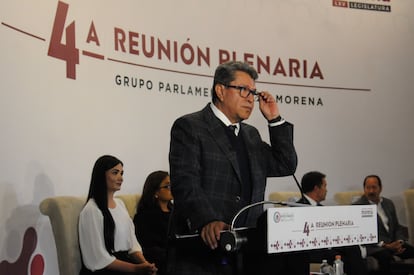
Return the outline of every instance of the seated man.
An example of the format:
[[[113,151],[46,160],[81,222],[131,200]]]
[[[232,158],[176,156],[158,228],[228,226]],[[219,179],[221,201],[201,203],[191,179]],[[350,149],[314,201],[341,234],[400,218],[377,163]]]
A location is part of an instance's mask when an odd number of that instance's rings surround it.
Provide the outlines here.
[[[335,255],[341,255],[342,259],[344,262],[344,270],[346,274],[359,275],[367,274],[367,270],[366,265],[361,255],[361,251],[359,246],[347,246],[345,247],[337,247],[329,249],[325,249],[309,251],[309,261],[314,263],[317,262],[321,262],[325,258],[331,265],[335,258]],[[322,206],[321,202],[324,201],[327,193],[327,183],[325,175],[316,171],[306,173],[302,178],[301,183],[303,193],[303,197],[297,202],[317,206]]]
[[[367,204],[376,204],[377,206],[378,237],[379,243],[365,246],[367,255],[377,258],[381,274],[391,274],[390,263],[394,260],[393,256],[395,255],[401,258],[414,258],[414,247],[406,243],[407,237],[404,227],[400,225],[396,213],[395,206],[391,200],[380,196],[382,189],[381,179],[376,175],[369,175],[364,180],[363,186],[364,188],[364,195],[358,200],[354,204],[362,205]]]

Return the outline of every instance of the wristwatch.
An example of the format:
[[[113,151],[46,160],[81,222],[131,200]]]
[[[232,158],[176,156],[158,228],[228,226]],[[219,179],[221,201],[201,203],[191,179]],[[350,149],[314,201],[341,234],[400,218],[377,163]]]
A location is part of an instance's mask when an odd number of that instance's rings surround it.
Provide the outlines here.
[[[282,120],[282,118],[280,115],[275,118],[267,121],[269,122],[267,123],[274,123],[278,122]]]

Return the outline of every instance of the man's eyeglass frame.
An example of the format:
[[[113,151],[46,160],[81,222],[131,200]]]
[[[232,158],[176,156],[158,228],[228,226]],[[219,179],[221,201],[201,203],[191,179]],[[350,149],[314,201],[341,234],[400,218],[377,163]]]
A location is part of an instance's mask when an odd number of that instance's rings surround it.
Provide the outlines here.
[[[251,94],[253,95],[254,99],[254,101],[258,101],[260,96],[260,93],[256,90],[252,90],[247,87],[243,86],[234,85],[226,84],[218,82],[220,84],[226,87],[227,88],[232,88],[238,90],[239,90],[240,95],[242,98],[246,98]],[[247,95],[246,93],[247,91]]]

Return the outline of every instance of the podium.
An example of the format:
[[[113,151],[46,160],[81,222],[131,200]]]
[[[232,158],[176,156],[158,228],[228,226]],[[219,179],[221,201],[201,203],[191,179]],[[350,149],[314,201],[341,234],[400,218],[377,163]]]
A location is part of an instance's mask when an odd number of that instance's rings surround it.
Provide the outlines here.
[[[259,217],[256,228],[236,228],[221,232],[220,247],[225,254],[232,258],[233,274],[248,274],[256,269],[257,265],[252,268],[252,262],[257,263],[262,266],[263,272],[273,268],[282,263],[282,255],[296,254],[300,256],[300,252],[317,249],[360,245],[373,243],[377,243],[377,210],[375,205],[352,205],[348,206],[332,206],[316,207],[312,206],[300,207],[287,207],[269,208]],[[176,244],[190,250],[209,249],[202,241],[199,235],[193,235],[178,236]],[[263,274],[255,272],[254,274]]]
[[[378,242],[377,229],[377,213],[375,205],[352,205],[348,206],[301,207],[291,208],[272,208],[267,211],[267,253],[278,253],[290,251],[306,250],[367,244]]]
[[[266,253],[276,253],[348,246],[374,243],[378,243],[377,228],[377,211],[375,205],[349,205],[351,206],[297,207],[271,208],[267,209],[259,219],[256,229],[242,229],[223,232],[221,246],[225,251],[234,251],[239,249],[246,243],[253,241],[258,241],[264,243]]]

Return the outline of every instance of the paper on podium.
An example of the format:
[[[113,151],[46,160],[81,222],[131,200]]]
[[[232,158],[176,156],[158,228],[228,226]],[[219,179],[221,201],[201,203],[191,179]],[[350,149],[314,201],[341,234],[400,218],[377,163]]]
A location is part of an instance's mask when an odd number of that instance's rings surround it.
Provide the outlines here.
[[[377,210],[376,205],[351,205],[349,206],[322,206],[270,208],[267,209],[267,253],[278,253],[292,251],[298,251],[325,248],[377,243]]]

